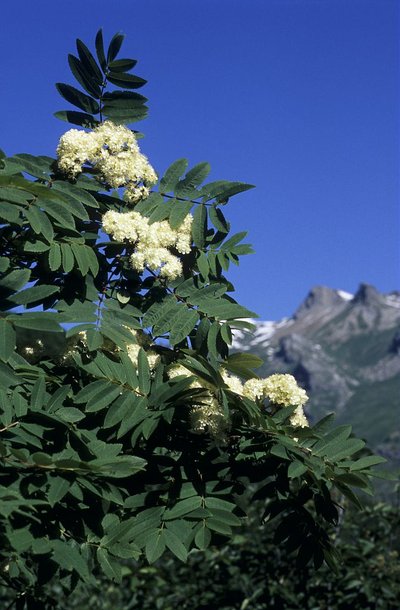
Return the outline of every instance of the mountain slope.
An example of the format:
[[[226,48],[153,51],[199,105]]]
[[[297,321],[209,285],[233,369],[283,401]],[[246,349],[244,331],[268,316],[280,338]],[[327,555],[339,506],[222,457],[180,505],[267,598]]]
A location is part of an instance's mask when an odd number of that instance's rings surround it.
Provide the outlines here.
[[[261,377],[277,372],[291,372],[311,396],[306,409],[309,420],[314,421],[329,412],[336,411],[338,423],[352,423],[356,434],[366,438],[371,446],[382,453],[391,453],[400,458],[400,291],[382,295],[372,286],[362,283],[354,295],[322,286],[314,287],[293,315],[278,322],[257,322],[254,334],[236,332],[234,340],[234,348],[239,351],[251,351],[264,359],[265,364],[256,371]]]

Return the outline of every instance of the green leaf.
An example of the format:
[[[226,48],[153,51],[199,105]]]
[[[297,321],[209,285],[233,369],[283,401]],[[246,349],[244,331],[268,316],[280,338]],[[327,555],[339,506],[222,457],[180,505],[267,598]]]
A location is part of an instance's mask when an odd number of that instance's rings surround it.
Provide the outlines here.
[[[14,204],[6,202],[0,202],[0,217],[10,223],[15,223],[20,224],[19,220],[20,216],[20,212],[22,208]]]
[[[62,263],[62,266],[65,273],[69,273],[74,267],[74,257],[72,249],[70,244],[63,243],[59,245],[61,246]]]
[[[58,388],[50,398],[47,404],[47,408],[48,412],[55,411],[63,405],[65,399],[68,395],[70,393],[71,387],[67,385],[68,386],[63,386]]]
[[[49,285],[36,285],[19,292],[13,296],[12,301],[19,305],[30,305],[42,301],[51,295],[59,291],[59,286]]]
[[[236,303],[235,304],[224,298],[216,300],[209,299],[202,301],[198,300],[198,305],[200,310],[208,315],[216,318],[220,320],[232,320],[238,318],[251,318],[258,317],[256,313],[249,310]]]
[[[53,242],[50,247],[48,258],[49,266],[52,271],[54,271],[58,270],[61,266],[62,262],[61,255],[61,249],[59,244],[55,242]]]
[[[146,395],[150,392],[151,382],[150,370],[148,360],[145,352],[142,347],[139,351],[138,360],[138,371],[139,387],[140,391]]]
[[[208,201],[215,198],[221,202],[225,202],[230,197],[241,192],[254,188],[254,185],[238,182],[220,181],[216,181],[205,185],[202,189],[202,194],[204,197],[204,201]]]
[[[107,63],[111,62],[116,59],[115,58],[120,50],[121,47],[125,36],[121,33],[116,33],[111,40],[108,48],[107,55]]]
[[[197,263],[198,269],[204,281],[205,279],[205,282],[208,278],[210,270],[208,262],[207,256],[204,252],[200,251],[196,261]]]
[[[376,465],[386,463],[387,461],[386,459],[380,456],[371,455],[361,458],[353,463],[350,467],[351,471],[361,470]]]
[[[96,556],[99,563],[102,569],[107,577],[120,583],[122,579],[120,564],[114,559],[110,555],[106,549],[101,547],[97,547]]]
[[[189,514],[193,511],[201,507],[202,503],[202,498],[199,496],[195,496],[188,498],[184,499],[177,502],[174,507],[165,511],[163,518],[165,520],[172,520]]]
[[[133,412],[135,408],[135,399],[130,392],[126,392],[119,398],[113,402],[113,403],[107,411],[103,424],[105,429],[112,427],[118,424],[128,416],[130,412]]]
[[[200,526],[195,536],[195,543],[200,550],[204,551],[209,545],[211,541],[211,534],[210,530],[206,527],[205,522],[200,525]]]
[[[146,543],[145,550],[146,558],[149,563],[154,563],[162,555],[165,550],[165,530],[158,530],[158,529],[149,535]]]
[[[209,529],[216,531],[216,532],[226,536],[230,536],[232,535],[232,531],[231,527],[224,522],[214,518],[209,518],[206,520],[206,524]]]
[[[21,289],[29,280],[31,273],[29,269],[17,269],[12,271],[2,278],[0,282],[1,288],[13,291],[17,291]]]
[[[175,192],[177,196],[196,196],[195,187],[201,184],[205,179],[209,173],[211,169],[209,163],[203,162],[198,164],[188,171],[183,180],[178,182],[175,188]]]
[[[119,396],[121,391],[119,386],[115,386],[113,383],[109,385],[104,385],[101,391],[94,396],[89,399],[87,403],[86,410],[88,412],[96,412],[103,409],[109,405]]]
[[[55,117],[63,121],[73,124],[92,129],[96,127],[99,123],[92,115],[85,113],[67,110],[62,110],[54,113]]]
[[[46,252],[49,250],[50,246],[47,244],[39,240],[37,240],[33,242],[25,242],[24,247],[25,251],[30,252],[36,252],[41,253]]]
[[[106,68],[107,63],[105,55],[104,48],[102,29],[99,29],[96,35],[95,42],[97,57],[99,61],[100,65],[104,71]]]
[[[164,534],[164,538],[166,545],[177,558],[184,562],[188,561],[187,560],[188,552],[184,545],[178,537],[168,526],[163,532]]]
[[[0,386],[4,388],[9,388],[7,387],[18,385],[21,383],[21,377],[16,375],[12,369],[6,364],[0,362]]]
[[[222,233],[228,233],[230,229],[230,224],[226,220],[220,208],[212,205],[209,209],[209,214],[210,220],[216,229]]]
[[[116,72],[109,72],[107,76],[108,81],[117,86],[123,88],[132,89],[136,89],[141,87],[146,84],[146,80],[142,78],[128,73]]]
[[[12,320],[15,326],[35,330],[54,332],[63,332],[63,331],[56,319],[60,317],[56,314],[37,312],[38,313],[30,312],[28,313],[8,315],[8,319]]]
[[[64,228],[75,229],[75,222],[73,217],[69,211],[66,207],[64,203],[62,203],[41,197],[37,200],[37,204],[41,207],[51,216]]]
[[[42,235],[50,244],[54,237],[54,232],[53,227],[46,213],[44,213],[37,205],[33,205],[28,209],[24,211],[25,215],[33,230],[37,234]]]
[[[304,463],[298,461],[294,461],[289,465],[288,470],[288,477],[291,478],[295,478],[300,476],[306,472],[307,468]]]
[[[207,229],[207,210],[204,204],[199,204],[196,208],[193,215],[193,220],[192,231],[193,239],[195,244],[199,249],[203,249],[205,245],[206,241]]]
[[[84,111],[85,113],[94,114],[99,113],[100,109],[99,105],[97,101],[91,97],[83,93],[74,87],[67,84],[61,83],[56,83],[56,87],[61,96],[65,99],[70,103]]]
[[[170,333],[169,339],[172,346],[175,346],[186,338],[196,325],[199,319],[199,315],[196,310],[191,309],[187,309],[180,312],[179,316],[173,319],[173,321]]]
[[[101,98],[101,88],[97,82],[90,73],[88,73],[81,61],[77,58],[71,54],[68,54],[68,60],[69,66],[73,74],[76,79],[80,84],[88,93],[96,98]]]
[[[6,362],[13,354],[15,350],[16,334],[15,330],[10,322],[8,322],[6,318],[0,318],[0,358]]]
[[[134,68],[137,63],[137,60],[123,58],[123,59],[116,60],[112,61],[109,62],[109,67],[112,72],[123,72],[128,71]]]
[[[167,193],[173,191],[180,178],[184,173],[188,165],[187,159],[181,158],[176,161],[168,168],[160,182],[160,192]]]
[[[97,84],[101,87],[104,80],[103,75],[97,64],[95,59],[92,54],[84,43],[80,39],[76,39],[76,44],[79,57],[86,71]]]
[[[190,211],[192,207],[192,202],[188,201],[184,201],[172,200],[170,206],[169,223],[172,228],[175,229],[179,228],[182,223]]]
[[[39,377],[33,386],[31,392],[31,409],[36,411],[41,409],[46,403],[46,384],[44,375],[42,373]]]
[[[59,476],[55,476],[50,479],[50,484],[47,493],[47,498],[49,503],[52,507],[58,502],[64,498],[69,489],[71,484],[69,480]]]
[[[55,416],[64,422],[70,423],[74,423],[81,420],[85,418],[85,414],[77,408],[73,407],[67,407],[56,410]]]

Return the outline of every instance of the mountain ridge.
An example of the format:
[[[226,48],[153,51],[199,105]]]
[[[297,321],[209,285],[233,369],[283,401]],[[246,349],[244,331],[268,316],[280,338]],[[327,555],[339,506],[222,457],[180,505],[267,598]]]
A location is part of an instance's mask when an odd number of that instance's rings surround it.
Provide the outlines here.
[[[288,372],[294,375],[299,383],[311,396],[306,409],[310,421],[314,422],[329,412],[336,412],[337,423],[351,423],[356,434],[364,437],[373,449],[400,461],[400,290],[382,294],[372,285],[362,282],[354,294],[324,286],[313,287],[291,317],[275,321],[253,321],[256,327],[253,335],[241,330],[234,333],[233,348],[237,351],[250,351],[263,358],[265,364],[256,371],[258,375],[265,376],[278,372]]]

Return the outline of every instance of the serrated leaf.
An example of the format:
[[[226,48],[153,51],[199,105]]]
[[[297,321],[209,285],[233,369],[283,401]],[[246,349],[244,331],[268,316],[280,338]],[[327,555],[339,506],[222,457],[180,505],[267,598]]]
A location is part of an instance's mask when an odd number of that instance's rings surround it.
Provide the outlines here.
[[[56,87],[61,96],[65,99],[70,103],[84,111],[85,113],[94,114],[99,113],[100,108],[98,103],[95,99],[72,86],[64,83],[56,83]]]
[[[380,464],[386,463],[387,461],[386,459],[380,456],[370,455],[372,456],[366,456],[354,462],[350,467],[351,471],[361,470],[373,466]]]
[[[97,58],[98,58],[100,65],[104,71],[106,67],[107,63],[105,55],[103,39],[102,29],[99,29],[96,35],[95,42]]]
[[[71,484],[69,480],[59,476],[55,476],[50,479],[50,484],[47,493],[47,498],[49,503],[52,507],[58,502],[64,498],[69,489]]]
[[[62,243],[60,245],[61,249],[62,263],[62,267],[65,273],[69,273],[74,267],[74,263],[75,261],[72,249],[70,244]]]
[[[125,36],[121,33],[116,33],[111,40],[108,48],[107,55],[107,63],[111,62],[116,59],[115,58],[120,50],[121,47]]]
[[[85,90],[88,93],[96,98],[101,98],[101,88],[97,82],[90,73],[88,73],[81,61],[77,58],[71,54],[68,54],[68,60],[69,66],[73,74],[76,79]]]
[[[295,478],[300,476],[306,472],[307,471],[307,467],[304,463],[297,461],[295,461],[290,464],[288,468],[288,477],[291,478]]]
[[[59,286],[49,285],[36,285],[21,291],[14,295],[12,299],[16,304],[25,306],[42,301],[53,294],[59,291]]]
[[[169,340],[172,346],[175,346],[186,338],[196,325],[199,319],[199,315],[196,310],[190,309],[185,309],[187,310],[180,311],[179,315],[174,318],[170,331]]]
[[[35,205],[31,205],[29,209],[25,210],[24,213],[34,232],[41,235],[50,243],[51,243],[54,237],[54,232],[53,227],[46,213],[39,209],[39,207]]]
[[[210,530],[206,527],[204,522],[200,527],[197,532],[195,536],[195,543],[200,550],[204,551],[209,545],[211,541],[211,534]]]
[[[207,229],[207,210],[204,204],[199,204],[196,208],[193,215],[193,220],[192,231],[193,239],[195,244],[199,249],[203,249],[205,245],[206,241]]]
[[[15,326],[28,329],[52,332],[64,332],[56,320],[57,314],[53,315],[49,313],[36,312],[37,314],[29,312],[30,313],[17,314],[13,314],[7,317],[14,323]]]
[[[216,229],[222,233],[229,233],[230,225],[225,218],[220,208],[212,205],[209,209],[209,216],[210,220]]]
[[[37,202],[38,206],[39,205],[64,228],[75,229],[75,223],[74,219],[72,215],[68,210],[65,205],[50,199],[45,199],[44,197],[40,197]]]
[[[49,266],[52,271],[54,271],[58,270],[61,266],[62,261],[61,256],[61,249],[59,244],[55,242],[53,242],[50,247],[48,258]]]
[[[8,322],[6,318],[0,318],[0,358],[6,362],[13,355],[15,348],[16,337],[16,333],[14,328],[12,324]]]
[[[2,288],[7,290],[14,291],[18,291],[29,281],[31,273],[29,269],[16,269],[1,278],[0,284]]]
[[[134,68],[137,63],[137,60],[129,59],[122,58],[122,59],[111,61],[109,63],[109,67],[112,72],[123,72],[128,71]]]
[[[101,87],[103,84],[103,75],[97,64],[95,59],[90,51],[84,43],[80,39],[76,39],[76,44],[79,58],[86,71],[91,77],[93,81],[97,83]]]
[[[209,163],[203,162],[198,164],[189,170],[185,176],[184,179],[178,182],[175,188],[175,192],[177,196],[196,196],[196,191],[195,187],[201,184],[205,179],[209,173],[211,169]]]
[[[179,501],[170,509],[166,510],[163,516],[163,520],[172,520],[189,514],[202,506],[202,498],[199,496],[194,496]]]
[[[179,228],[190,211],[193,205],[191,201],[183,201],[173,200],[170,205],[169,222],[170,226],[174,229]]]
[[[151,385],[151,378],[149,365],[147,357],[145,351],[141,347],[138,356],[138,373],[139,387],[140,391],[146,395],[149,393]]]
[[[135,75],[132,75],[128,73],[116,72],[112,72],[110,71],[107,76],[108,81],[117,86],[123,88],[132,89],[136,89],[141,87],[146,84],[147,81],[144,79]]]
[[[165,530],[157,530],[150,534],[146,543],[145,548],[145,552],[146,558],[149,563],[154,563],[163,553],[165,549]]]
[[[174,162],[166,171],[163,177],[160,182],[160,192],[164,192],[167,193],[173,191],[180,178],[184,173],[188,165],[187,159],[181,158]]]
[[[186,548],[182,542],[174,532],[171,529],[170,530],[167,523],[167,527],[163,531],[165,543],[166,545],[177,558],[184,562],[188,561],[187,560],[188,552]]]
[[[99,123],[93,116],[87,113],[80,112],[67,110],[62,110],[54,113],[55,117],[63,121],[68,122],[72,124],[81,126],[86,128],[94,129]]]
[[[98,547],[96,552],[96,556],[99,563],[106,576],[119,583],[121,582],[122,578],[121,570],[119,562],[112,558],[106,549]]]

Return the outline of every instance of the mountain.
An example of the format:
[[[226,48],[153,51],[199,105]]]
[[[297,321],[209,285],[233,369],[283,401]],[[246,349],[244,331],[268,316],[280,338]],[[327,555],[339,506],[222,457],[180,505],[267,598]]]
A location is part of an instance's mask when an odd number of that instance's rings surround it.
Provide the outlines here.
[[[335,411],[337,424],[350,423],[357,435],[365,438],[373,449],[400,462],[400,292],[396,291],[386,294],[379,293],[372,285],[361,284],[354,295],[323,286],[314,287],[292,316],[276,322],[255,322],[256,328],[253,334],[242,331],[235,331],[233,347],[237,351],[251,351],[262,358],[266,363],[255,372],[263,377],[277,372],[293,374],[300,385],[306,389],[310,397],[306,410],[309,420],[313,423],[327,413]]]

